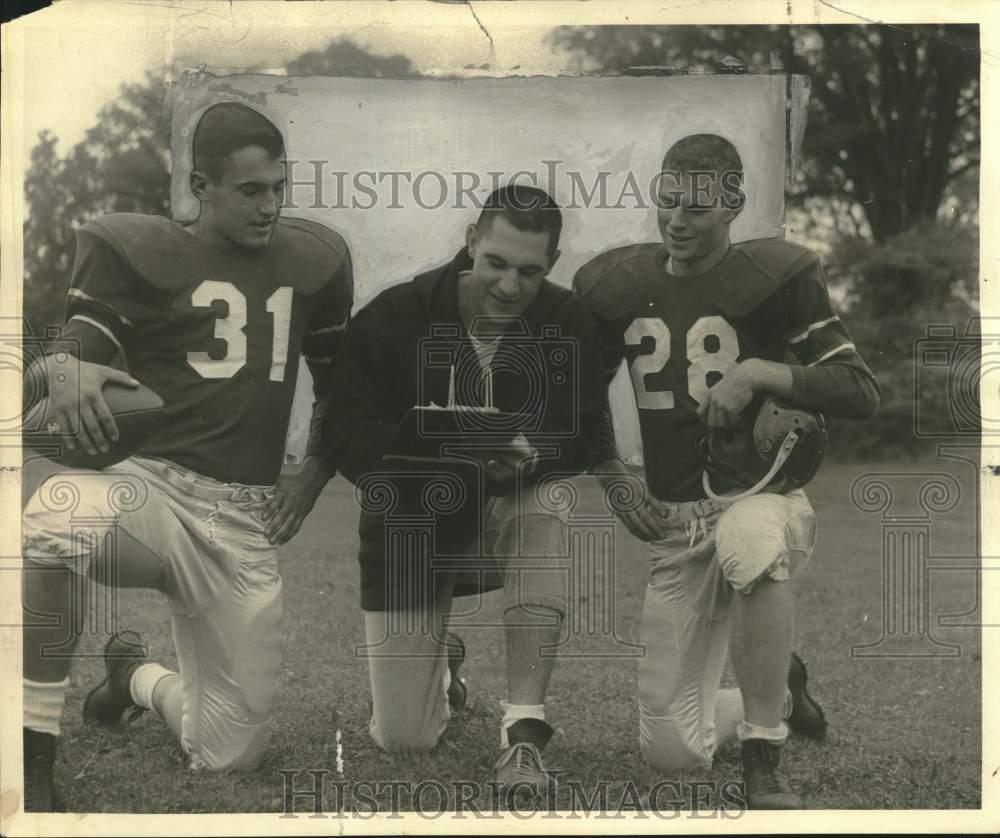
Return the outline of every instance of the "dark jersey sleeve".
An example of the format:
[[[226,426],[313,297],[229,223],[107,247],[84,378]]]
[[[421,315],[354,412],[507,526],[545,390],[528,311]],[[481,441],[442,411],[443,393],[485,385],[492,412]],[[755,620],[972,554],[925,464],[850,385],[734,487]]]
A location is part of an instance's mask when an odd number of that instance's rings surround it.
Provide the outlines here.
[[[787,348],[799,362],[791,366],[793,377],[793,400],[809,409],[848,419],[866,419],[875,414],[879,399],[879,389],[875,377],[858,352],[844,324],[832,307],[820,264],[816,262],[788,280],[782,289]]]
[[[66,302],[66,324],[63,335],[83,360],[107,364],[120,353],[128,361],[128,345],[137,323],[154,316],[159,292],[144,282],[112,247],[84,227],[77,234],[77,250],[72,279]]]
[[[353,271],[349,253],[344,259],[337,272],[319,293],[319,298],[308,322],[303,340],[303,354],[313,378],[315,395],[320,398],[328,389],[331,375],[340,354],[353,302]]]
[[[333,372],[340,356],[353,302],[353,271],[349,253],[346,253],[337,272],[319,293],[320,297],[312,313],[303,338],[303,355],[309,368],[313,381],[314,403],[306,449],[307,455],[323,455],[323,425],[329,402],[328,397]]]
[[[587,305],[596,322],[595,334],[599,347],[599,354],[604,383],[602,403],[600,409],[585,429],[588,448],[589,467],[592,469],[603,462],[621,459],[614,430],[613,415],[608,395],[608,388],[620,368],[625,356],[625,345],[619,320],[607,320],[600,315],[608,313],[594,310],[600,304],[595,296],[587,293],[595,279],[588,274],[596,274],[592,264],[587,264],[574,277],[573,290]]]
[[[393,364],[398,362],[387,349],[386,344],[395,330],[383,299],[376,298],[353,318],[344,334],[342,350],[332,371],[327,399],[331,406],[323,421],[322,450],[329,469],[339,471],[354,484],[367,473],[380,469],[382,457],[399,425],[390,401],[393,390]]]

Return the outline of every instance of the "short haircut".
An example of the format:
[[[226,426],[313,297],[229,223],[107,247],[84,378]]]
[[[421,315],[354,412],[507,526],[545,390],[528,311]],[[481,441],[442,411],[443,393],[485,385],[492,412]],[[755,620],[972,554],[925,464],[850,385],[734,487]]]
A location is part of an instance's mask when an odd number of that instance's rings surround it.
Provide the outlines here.
[[[274,160],[284,157],[284,142],[281,134],[273,123],[257,111],[243,104],[226,102],[211,106],[200,117],[193,138],[193,169],[207,175],[214,184],[221,181],[223,160],[230,155],[248,146],[256,146],[264,149]]]
[[[693,134],[680,139],[670,147],[663,159],[662,173],[672,172],[681,175],[697,172],[709,173],[718,180],[721,194],[725,208],[740,208],[745,201],[742,189],[744,173],[742,160],[735,146],[728,140],[716,134]]]
[[[561,211],[555,201],[546,191],[532,186],[516,184],[509,184],[495,190],[488,196],[476,225],[484,233],[496,217],[503,217],[518,230],[526,232],[543,232],[549,234],[549,250],[551,254],[557,250],[562,227]]]

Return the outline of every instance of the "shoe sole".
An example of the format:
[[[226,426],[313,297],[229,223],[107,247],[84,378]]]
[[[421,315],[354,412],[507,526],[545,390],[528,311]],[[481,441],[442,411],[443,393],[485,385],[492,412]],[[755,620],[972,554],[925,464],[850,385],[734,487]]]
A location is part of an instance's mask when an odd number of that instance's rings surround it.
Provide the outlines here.
[[[801,682],[794,691],[790,689],[794,696],[797,691],[819,717],[818,730],[812,729],[801,729],[793,731],[799,734],[818,742],[826,741],[827,729],[827,724],[825,713],[820,705],[810,694],[807,687],[808,677],[807,669],[803,660],[797,653],[793,652],[792,657],[796,661],[801,672]]]

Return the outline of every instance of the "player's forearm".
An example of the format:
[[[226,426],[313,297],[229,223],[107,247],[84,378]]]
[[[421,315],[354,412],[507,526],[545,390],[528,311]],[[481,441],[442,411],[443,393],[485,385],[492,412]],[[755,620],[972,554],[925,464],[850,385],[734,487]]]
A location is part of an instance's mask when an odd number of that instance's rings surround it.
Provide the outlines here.
[[[793,377],[793,400],[811,409],[819,411],[831,416],[855,420],[868,420],[876,413],[880,398],[879,388],[875,379],[866,369],[847,364],[821,364],[810,367],[792,367]]]
[[[750,358],[741,365],[750,377],[754,392],[758,393],[763,392],[787,399],[793,399],[793,373],[790,365],[756,358]]]
[[[878,387],[874,380],[866,371],[852,365],[835,363],[810,366],[792,365],[758,359],[749,359],[745,363],[755,391],[772,394],[791,401],[808,409],[843,418],[863,420],[874,415],[879,399]]]
[[[327,408],[327,398],[317,398],[314,403],[310,423],[310,428],[306,446],[306,456],[316,456],[323,457],[324,453],[323,438],[323,425]],[[331,477],[334,470],[330,470]]]

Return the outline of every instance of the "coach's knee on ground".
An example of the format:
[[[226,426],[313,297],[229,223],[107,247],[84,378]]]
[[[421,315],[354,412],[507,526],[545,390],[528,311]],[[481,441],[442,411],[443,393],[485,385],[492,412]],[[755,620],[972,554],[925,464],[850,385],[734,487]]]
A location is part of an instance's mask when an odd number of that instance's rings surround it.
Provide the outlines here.
[[[651,719],[640,714],[640,751],[645,761],[650,767],[662,771],[686,770],[706,767],[711,765],[713,755],[711,749],[707,747],[701,735],[696,735],[689,730],[689,726],[676,719]]]
[[[786,495],[760,494],[737,503],[727,509],[720,517],[716,537],[717,559],[728,582],[738,593],[750,593],[758,579],[767,578],[785,582],[805,566],[812,554],[815,543],[816,523],[815,515],[803,492],[793,492]]]
[[[407,724],[405,720],[393,719],[390,715],[380,714],[379,720],[374,714],[369,729],[372,738],[381,750],[391,753],[411,751],[424,752],[432,750],[438,744],[444,728]]]

